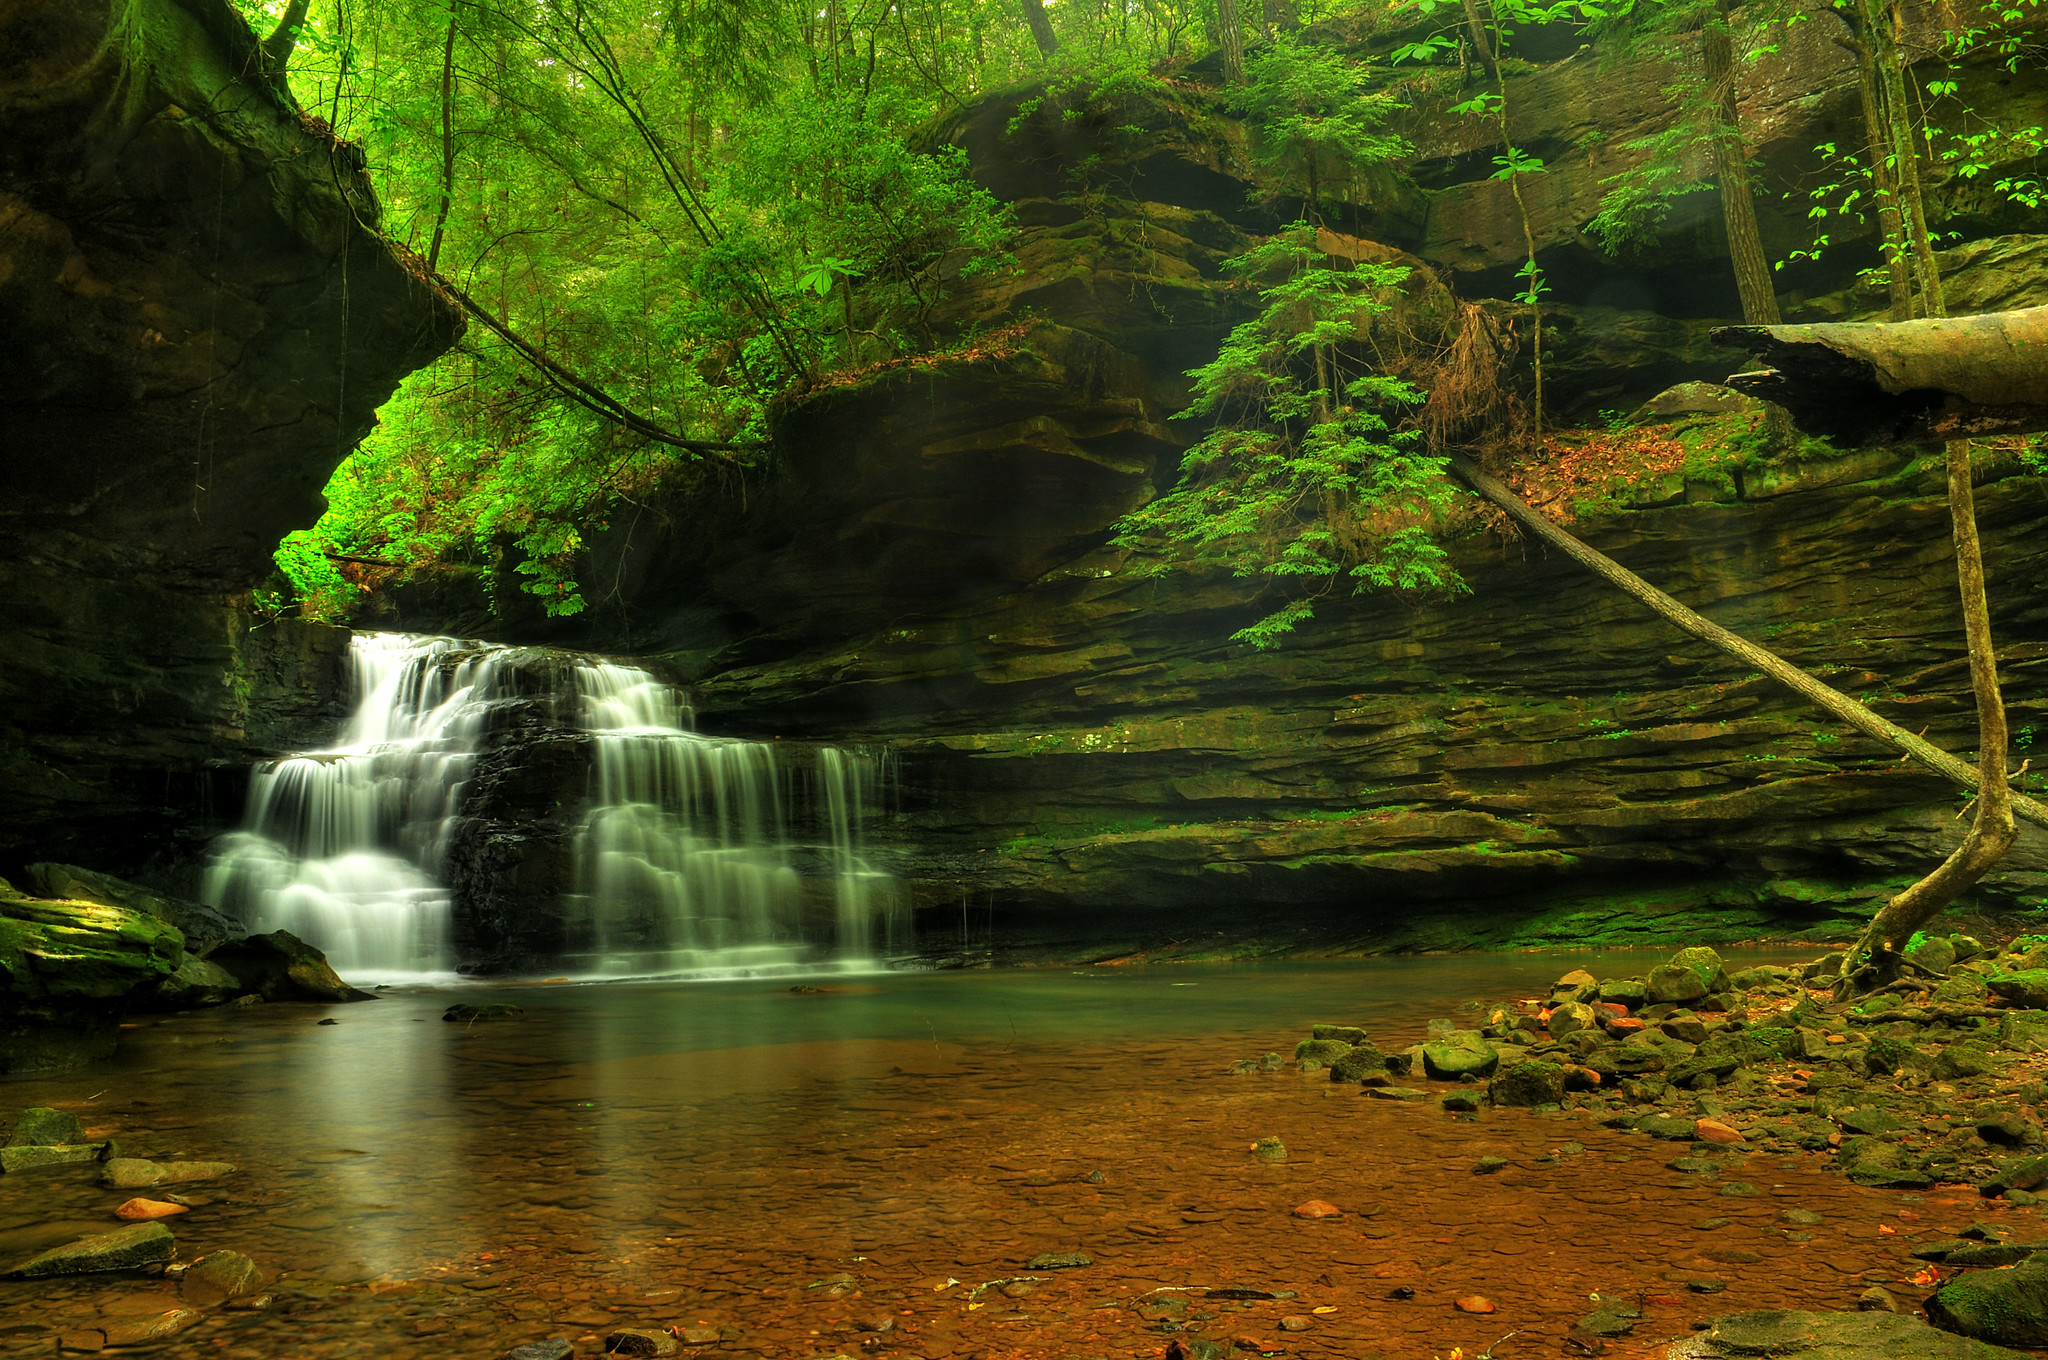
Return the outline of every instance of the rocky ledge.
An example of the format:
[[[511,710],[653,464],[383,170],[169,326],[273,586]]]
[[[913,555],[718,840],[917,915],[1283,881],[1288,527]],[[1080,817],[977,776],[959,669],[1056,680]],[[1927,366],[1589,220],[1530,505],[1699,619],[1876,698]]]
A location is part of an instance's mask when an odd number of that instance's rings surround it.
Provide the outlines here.
[[[34,895],[0,878],[0,1075],[62,1068],[112,1055],[122,1016],[133,1012],[268,1001],[328,1002],[367,999],[367,994],[345,985],[318,951],[285,931],[247,937],[240,926],[201,904],[176,899],[76,866],[35,864],[25,877]]]

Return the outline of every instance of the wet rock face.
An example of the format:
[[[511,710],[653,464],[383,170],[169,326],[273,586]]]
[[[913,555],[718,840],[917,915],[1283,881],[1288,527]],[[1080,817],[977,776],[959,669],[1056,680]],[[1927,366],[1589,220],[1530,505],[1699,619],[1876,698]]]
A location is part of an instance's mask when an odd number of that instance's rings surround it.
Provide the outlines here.
[[[289,745],[330,723],[342,676],[342,642],[331,630],[276,623],[253,632],[246,600],[280,534],[317,517],[319,488],[400,378],[453,343],[460,322],[373,230],[378,207],[351,151],[323,136],[246,69],[249,36],[224,0],[100,7],[31,0],[0,15],[0,389],[0,633],[11,655],[0,689],[0,857],[64,857],[122,872],[178,852],[205,800],[198,776],[210,762]]]

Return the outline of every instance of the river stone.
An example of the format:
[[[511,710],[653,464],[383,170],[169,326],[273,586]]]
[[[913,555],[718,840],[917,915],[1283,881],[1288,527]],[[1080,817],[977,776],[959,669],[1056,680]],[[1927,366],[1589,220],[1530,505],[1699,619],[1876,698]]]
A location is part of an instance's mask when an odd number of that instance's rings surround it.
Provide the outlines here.
[[[2013,1005],[2033,1010],[2048,1010],[2048,969],[2028,969],[2019,971],[1994,974],[1985,979],[1986,986],[1992,994]]]
[[[1333,1039],[1357,1046],[1367,1042],[1368,1036],[1366,1029],[1356,1026],[1320,1023],[1312,1027],[1311,1037],[1318,1040]]]
[[[1852,1134],[1871,1136],[1895,1132],[1906,1127],[1906,1123],[1886,1110],[1875,1106],[1838,1109],[1834,1114],[1834,1119],[1843,1129]]]
[[[0,1149],[0,1172],[11,1173],[48,1166],[96,1162],[103,1154],[105,1144],[90,1143],[59,1146],[25,1146]]]
[[[1906,1040],[1891,1036],[1882,1036],[1872,1040],[1861,1058],[1866,1069],[1871,1075],[1889,1075],[1905,1068],[1916,1068],[1930,1060],[1919,1049]]]
[[[250,1258],[231,1250],[219,1250],[197,1259],[185,1272],[180,1281],[180,1297],[197,1307],[212,1307],[229,1299],[256,1292],[261,1286],[261,1272]]]
[[[1999,1242],[1993,1243],[1967,1244],[1951,1247],[1941,1259],[1943,1264],[1960,1268],[1994,1268],[2017,1264],[2039,1254],[2044,1244],[2029,1244]]]
[[[1642,981],[1633,979],[1601,981],[1597,994],[1597,1000],[1623,1005],[1631,1010],[1641,1006],[1647,1001],[1646,986]]]
[[[113,1158],[106,1163],[101,1175],[101,1183],[112,1188],[131,1189],[212,1179],[235,1172],[238,1168],[233,1164],[214,1162],[159,1162],[130,1158]]]
[[[1709,989],[1694,970],[1673,964],[1665,964],[1652,969],[1646,982],[1646,996],[1651,1003],[1658,1004],[1694,1002],[1705,997]]]
[[[370,994],[349,986],[338,977],[321,952],[289,932],[281,930],[264,935],[257,935],[223,945],[212,953],[209,958],[235,977],[243,990],[272,1002],[342,1002],[374,999]]]
[[[446,1022],[475,1023],[524,1018],[524,1011],[516,1005],[502,1002],[477,1005],[462,1003],[450,1006],[444,1013],[442,1019]]]
[[[1565,1085],[1565,1069],[1559,1064],[1537,1060],[1518,1062],[1495,1075],[1489,1085],[1488,1097],[1496,1106],[1526,1107],[1559,1104],[1563,1101]]]
[[[569,1360],[574,1351],[573,1343],[565,1338],[550,1338],[520,1345],[505,1353],[501,1360]]]
[[[1710,1319],[1692,1354],[1702,1357],[1755,1357],[1798,1356],[1802,1360],[2022,1360],[2018,1352],[1942,1332],[1913,1317],[1881,1311],[1833,1312],[1761,1311]]]
[[[120,908],[152,916],[180,930],[189,953],[206,954],[225,941],[241,938],[246,933],[239,920],[221,910],[192,900],[166,895],[110,875],[72,865],[45,862],[28,864],[23,880],[35,891],[45,897],[86,901]]]
[[[1372,1076],[1383,1077],[1387,1074],[1386,1056],[1375,1045],[1361,1040],[1330,1064],[1331,1080],[1339,1082],[1358,1082]]]
[[[1988,1199],[2011,1191],[2033,1191],[2048,1182],[2048,1155],[2030,1158],[2001,1170],[1996,1176],[1980,1185],[1980,1194]]]
[[[175,1236],[160,1222],[133,1224],[42,1252],[17,1265],[7,1272],[11,1277],[24,1278],[129,1270],[170,1262],[175,1251]]]
[[[1082,1251],[1043,1254],[1030,1259],[1027,1263],[1027,1269],[1069,1269],[1086,1267],[1094,1265],[1094,1257]]]
[[[173,1336],[204,1320],[204,1313],[194,1308],[176,1308],[167,1311],[142,1317],[111,1320],[104,1326],[105,1344],[111,1348],[141,1346]]]
[[[2048,1051],[2048,1011],[2028,1010],[2008,1010],[2000,1019],[1998,1042],[2001,1047],[2027,1053],[2037,1053]]]
[[[1677,1141],[1692,1140],[1696,1131],[1696,1121],[1675,1116],[1654,1114],[1643,1118],[1635,1124],[1636,1129],[1658,1139]]]
[[[1562,1038],[1575,1032],[1597,1027],[1598,1014],[1588,1005],[1575,1001],[1566,1001],[1552,1008],[1547,1028],[1554,1038]]]
[[[614,1330],[606,1336],[606,1353],[639,1357],[663,1357],[677,1355],[681,1346],[676,1338],[666,1332],[648,1328],[622,1327]]]
[[[1498,1068],[1499,1052],[1475,1031],[1452,1031],[1436,1041],[1424,1044],[1421,1051],[1426,1075],[1435,1080],[1455,1080],[1466,1077],[1481,1078],[1489,1076]]]
[[[2007,1269],[1976,1272],[1943,1286],[1926,1303],[1928,1318],[1938,1326],[1961,1335],[2004,1345],[2031,1347],[2048,1346],[2048,1265],[2028,1262]]]
[[[1419,1089],[1399,1086],[1385,1086],[1364,1088],[1364,1094],[1371,1099],[1397,1101],[1412,1101],[1426,1099],[1427,1093]]]
[[[32,1107],[24,1110],[17,1118],[7,1147],[67,1145],[85,1143],[85,1127],[77,1114],[48,1107]]]

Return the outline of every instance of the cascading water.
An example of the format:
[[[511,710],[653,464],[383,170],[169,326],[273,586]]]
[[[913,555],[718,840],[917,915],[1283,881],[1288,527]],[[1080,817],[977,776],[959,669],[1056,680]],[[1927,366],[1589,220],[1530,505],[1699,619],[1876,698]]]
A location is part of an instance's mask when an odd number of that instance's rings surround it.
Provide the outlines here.
[[[562,901],[564,961],[585,973],[721,972],[869,964],[892,943],[901,909],[894,879],[872,866],[862,850],[863,827],[882,799],[884,764],[868,752],[741,741],[696,733],[684,694],[641,669],[575,656],[408,635],[359,634],[352,645],[357,704],[337,747],[269,763],[253,776],[245,829],[222,838],[207,877],[206,900],[237,914],[255,931],[287,929],[323,949],[337,968],[356,976],[447,971],[457,965],[454,925],[463,908],[447,886],[447,854],[464,816],[470,783],[508,714],[525,704],[546,727],[578,730],[589,751],[589,797],[574,832],[575,887]]]
[[[834,958],[844,967],[872,963],[877,945],[887,946],[896,910],[893,878],[872,869],[860,853],[861,812],[880,782],[881,761],[863,753],[822,747],[809,780],[786,768],[775,745],[703,736],[690,729],[691,714],[679,693],[642,670],[595,662],[578,670],[582,723],[595,742],[593,808],[579,840],[578,881],[590,909],[598,966],[617,967],[620,955],[674,969],[759,969],[798,964],[829,926]],[[793,838],[790,823],[807,815],[823,823],[824,846],[807,846]],[[833,912],[819,922],[812,882],[822,877],[831,883]],[[807,859],[824,872],[806,875]]]
[[[466,647],[455,639],[361,633],[350,645],[356,704],[336,747],[263,765],[254,773],[243,830],[223,837],[206,878],[204,899],[239,916],[252,931],[287,930],[321,948],[335,966],[352,974],[438,972],[451,969],[450,900],[439,871],[491,703],[503,695],[499,654],[489,649],[455,660],[448,655]]]

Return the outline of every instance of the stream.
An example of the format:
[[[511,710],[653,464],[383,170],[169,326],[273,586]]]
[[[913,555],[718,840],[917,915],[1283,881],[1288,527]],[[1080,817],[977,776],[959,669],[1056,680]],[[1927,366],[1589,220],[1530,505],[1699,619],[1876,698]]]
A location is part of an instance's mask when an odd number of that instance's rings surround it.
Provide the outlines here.
[[[1594,1292],[1640,1302],[1647,1320],[1608,1354],[1647,1354],[1703,1317],[1765,1306],[1848,1307],[1873,1282],[1915,1299],[1908,1247],[1985,1217],[2025,1212],[1949,1190],[1917,1196],[1854,1187],[1810,1157],[1752,1153],[1712,1180],[1665,1169],[1685,1147],[1595,1127],[1582,1113],[1449,1115],[1436,1103],[1375,1101],[1316,1072],[1235,1073],[1237,1060],[1288,1049],[1317,1020],[1364,1024],[1385,1047],[1406,1044],[1467,1000],[1535,994],[1569,966],[1643,968],[1645,957],[1585,954],[1452,956],[1333,963],[897,973],[772,980],[393,987],[357,1005],[225,1008],[138,1021],[113,1062],[90,1071],[6,1082],[7,1104],[73,1107],[128,1156],[231,1160],[238,1174],[187,1188],[196,1207],[171,1220],[184,1261],[220,1247],[245,1252],[276,1277],[260,1307],[217,1310],[160,1346],[174,1356],[496,1356],[515,1343],[562,1335],[593,1355],[616,1327],[671,1328],[717,1356],[1123,1356],[1159,1354],[1172,1338],[1341,1357],[1473,1355],[1511,1331],[1497,1359],[1554,1354]],[[85,1278],[0,1283],[0,1353],[47,1353],[59,1335],[90,1345],[96,1329],[177,1306],[171,1280]],[[0,1177],[0,1245],[11,1256],[108,1228],[124,1192],[100,1188],[88,1166]],[[450,1002],[512,1001],[523,1018],[468,1025],[441,1019]],[[1029,1268],[1034,1257],[1079,1251],[1093,1259],[1081,1268]],[[1288,1294],[1275,1299],[1202,1296],[1205,1286]],[[1317,1221],[1291,1214],[1312,1198],[1344,1211]],[[1286,1143],[1284,1163],[1251,1154],[1266,1136]],[[1475,1294],[1496,1308],[1476,1316],[1452,1305]],[[1822,1215],[1810,1228],[1780,1217],[1795,1207]]]

